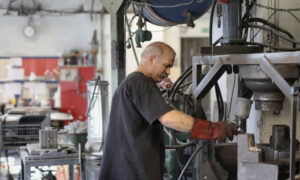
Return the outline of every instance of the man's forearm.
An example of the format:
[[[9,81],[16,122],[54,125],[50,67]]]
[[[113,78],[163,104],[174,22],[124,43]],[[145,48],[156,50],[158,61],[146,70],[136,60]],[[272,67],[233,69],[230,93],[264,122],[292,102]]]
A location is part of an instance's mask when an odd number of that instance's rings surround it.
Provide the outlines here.
[[[160,117],[159,120],[164,126],[177,130],[183,132],[190,132],[193,126],[194,120],[194,118],[193,117],[181,112],[182,111],[175,110],[173,110],[169,112]]]

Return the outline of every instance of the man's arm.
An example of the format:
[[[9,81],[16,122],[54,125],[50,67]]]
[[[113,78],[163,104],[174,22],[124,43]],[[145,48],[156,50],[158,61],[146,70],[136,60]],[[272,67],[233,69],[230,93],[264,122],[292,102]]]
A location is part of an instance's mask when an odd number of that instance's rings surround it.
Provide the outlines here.
[[[164,126],[183,132],[191,132],[191,134],[190,138],[203,139],[212,140],[217,139],[221,142],[224,142],[228,137],[231,141],[235,133],[237,133],[234,127],[231,125],[227,123],[221,121],[216,123],[205,120],[197,119],[199,118],[194,118],[180,111],[176,110],[173,110],[166,113],[159,118],[159,120]]]
[[[159,121],[165,126],[176,130],[182,132],[190,132],[192,129],[194,122],[194,118],[180,111],[176,110],[173,110],[166,113],[159,118]]]

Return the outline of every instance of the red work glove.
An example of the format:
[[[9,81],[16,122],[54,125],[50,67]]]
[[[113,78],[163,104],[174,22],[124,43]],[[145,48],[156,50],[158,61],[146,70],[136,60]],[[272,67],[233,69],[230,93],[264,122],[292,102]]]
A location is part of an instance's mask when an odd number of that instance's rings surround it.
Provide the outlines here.
[[[218,139],[219,142],[224,142],[228,137],[231,141],[233,138],[233,136],[237,134],[237,133],[234,127],[231,125],[227,123],[223,122],[218,122],[216,123],[205,120],[202,120],[195,117],[193,127],[191,133],[190,138],[201,139],[213,140]]]

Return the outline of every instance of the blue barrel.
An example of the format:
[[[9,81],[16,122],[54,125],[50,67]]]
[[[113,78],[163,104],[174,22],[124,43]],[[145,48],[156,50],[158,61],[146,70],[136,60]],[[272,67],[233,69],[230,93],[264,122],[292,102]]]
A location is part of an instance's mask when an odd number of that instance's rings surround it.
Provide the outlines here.
[[[154,24],[161,26],[172,26],[185,23],[186,18],[185,13],[187,12],[191,13],[192,17],[193,21],[194,20],[200,17],[206,12],[207,12],[210,7],[212,4],[212,0],[140,0],[144,3],[148,4],[150,5],[140,5],[139,8],[143,15],[146,19]],[[170,6],[168,7],[165,6]]]

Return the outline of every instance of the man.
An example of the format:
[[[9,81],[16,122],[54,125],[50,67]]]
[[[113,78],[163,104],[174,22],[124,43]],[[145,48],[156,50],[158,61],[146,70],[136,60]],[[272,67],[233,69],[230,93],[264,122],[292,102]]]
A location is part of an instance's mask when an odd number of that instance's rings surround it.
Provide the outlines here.
[[[163,99],[156,83],[161,81],[170,74],[170,70],[173,65],[175,54],[174,50],[169,46],[162,42],[154,42],[146,47],[142,53],[141,62],[136,71],[128,75],[126,79],[122,82],[116,91],[112,101],[110,120],[108,128],[104,151],[104,155],[100,165],[101,166],[99,180],[121,180],[125,179],[132,180],[159,180],[163,178],[164,152],[164,143],[162,125],[183,132],[191,132],[191,138],[206,139],[212,140],[217,139],[224,141],[227,137],[232,139],[234,132],[234,127],[222,122],[216,123],[194,118],[177,110],[172,109]]]

